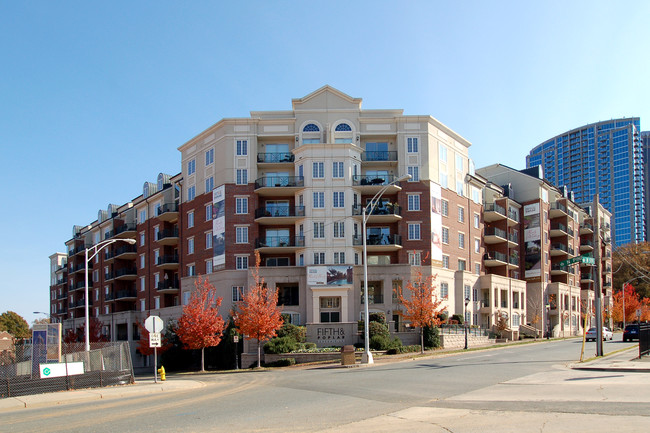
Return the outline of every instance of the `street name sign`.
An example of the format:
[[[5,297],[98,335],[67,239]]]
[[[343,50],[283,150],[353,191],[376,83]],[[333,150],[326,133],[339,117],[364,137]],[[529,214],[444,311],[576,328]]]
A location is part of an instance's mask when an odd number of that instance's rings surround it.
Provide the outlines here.
[[[565,260],[559,263],[559,267],[564,267],[578,263],[589,265],[594,265],[596,260],[592,257],[584,256],[579,256],[569,259]]]

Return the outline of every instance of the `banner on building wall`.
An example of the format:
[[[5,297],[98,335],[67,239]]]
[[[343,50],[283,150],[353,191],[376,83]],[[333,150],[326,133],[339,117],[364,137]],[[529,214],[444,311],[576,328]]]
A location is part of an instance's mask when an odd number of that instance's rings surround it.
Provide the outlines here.
[[[212,208],[213,230],[213,267],[225,265],[225,186],[221,185],[213,190],[213,204]]]
[[[534,203],[524,206],[524,232],[525,254],[525,279],[535,280],[541,278],[541,235],[540,212],[540,203]]]
[[[349,285],[353,284],[353,267],[344,265],[345,266],[311,266],[307,268],[307,284],[310,286],[332,286]]]
[[[431,259],[433,265],[442,266],[442,217],[441,213],[442,207],[441,186],[432,182],[430,188],[431,212]]]

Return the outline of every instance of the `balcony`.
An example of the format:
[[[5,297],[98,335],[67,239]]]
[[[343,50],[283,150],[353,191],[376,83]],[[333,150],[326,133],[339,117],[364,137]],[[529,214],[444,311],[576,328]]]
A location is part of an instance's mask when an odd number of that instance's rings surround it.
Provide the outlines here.
[[[583,252],[589,252],[594,250],[594,245],[593,241],[587,240],[581,240],[580,247],[580,251]]]
[[[553,264],[551,267],[551,275],[565,275],[569,273],[569,270],[567,266],[560,266],[558,262],[557,264]]]
[[[68,256],[73,256],[84,252],[86,248],[85,246],[81,246],[77,247],[68,251]]]
[[[369,195],[374,195],[396,179],[395,175],[353,175],[352,179],[354,187],[358,188],[363,193]],[[394,194],[401,190],[398,182],[386,188],[385,194],[388,195]]]
[[[276,206],[259,208],[255,210],[255,221],[261,225],[277,225],[292,224],[297,220],[305,217],[305,206]]]
[[[137,258],[137,247],[134,245],[124,245],[119,247],[118,247],[113,250],[113,257],[126,260],[131,260]]]
[[[305,241],[304,236],[290,236],[269,236],[262,238],[257,238],[255,241],[255,248],[261,252],[259,253],[281,253],[294,251],[305,246]]]
[[[396,151],[366,151],[361,154],[361,159],[365,166],[370,165],[374,163],[378,163],[384,166],[386,163],[390,163],[390,165],[396,165],[398,159]]]
[[[304,187],[304,178],[301,176],[267,176],[256,179],[255,183],[255,192],[261,196],[294,196],[296,192],[301,191]]]
[[[549,214],[550,218],[554,218],[566,216],[570,216],[567,207],[561,203],[557,202],[553,203],[551,203],[550,210]]]
[[[165,229],[158,232],[156,241],[161,245],[177,245],[179,241],[179,231],[177,227],[173,227],[175,228]]]
[[[508,264],[509,268],[512,268],[519,267],[520,261],[519,255],[517,254],[511,254],[508,258]]]
[[[588,223],[583,223],[580,227],[580,235],[582,235],[593,234],[594,230],[592,225]]]
[[[496,244],[500,243],[507,242],[507,235],[506,231],[498,228],[493,227],[485,228],[484,239],[485,244]]]
[[[518,238],[518,234],[519,233],[516,232],[508,234],[508,238],[509,246],[512,247],[518,246],[519,243]]]
[[[82,289],[85,289],[85,282],[83,281],[78,281],[74,286],[70,286],[69,289],[70,292]],[[92,282],[89,281],[89,285],[92,285]]]
[[[178,254],[173,254],[169,255],[163,255],[158,257],[156,263],[157,266],[162,269],[177,269],[179,265],[179,258]]]
[[[553,243],[551,244],[550,255],[553,256],[557,256],[568,255],[569,251],[568,247],[564,244],[560,243]]]
[[[123,301],[136,300],[137,298],[137,294],[135,290],[130,290],[126,289],[128,290],[121,290],[116,292],[114,300],[119,301]]]
[[[587,273],[583,272],[582,274],[581,272],[581,283],[593,283],[594,281],[594,274],[592,273]]]
[[[366,239],[366,247],[368,252],[395,251],[402,248],[401,241],[401,236],[397,234],[382,234],[378,235],[368,235]],[[353,246],[363,246],[363,239],[360,235],[353,237]]]
[[[167,294],[168,293],[177,293],[179,289],[180,285],[178,279],[174,279],[172,280],[165,280],[158,283],[156,289],[159,293]]]
[[[398,221],[402,219],[401,214],[401,208],[396,204],[388,204],[384,203],[383,206],[376,206],[367,216],[367,221],[370,223],[390,223]],[[352,207],[352,215],[361,218],[363,215],[363,206],[357,205]]]
[[[135,280],[137,276],[137,272],[136,268],[131,268],[125,267],[106,274],[106,280]]]
[[[85,310],[85,299],[80,299],[76,301],[70,301],[69,304],[69,308],[71,309],[80,308],[84,308]]]
[[[496,221],[507,219],[506,209],[503,207],[495,203],[489,203],[484,205],[484,222],[489,223]]]
[[[179,208],[178,204],[174,203],[169,203],[163,205],[156,210],[156,216],[162,221],[170,222],[174,222],[178,220]]]
[[[272,152],[268,153],[257,153],[257,162],[260,166],[264,166],[266,164],[276,166],[279,164],[293,164],[295,157],[291,152]]]
[[[113,237],[120,238],[134,238],[136,233],[136,223],[127,223],[122,225],[115,228],[113,232]]]
[[[552,222],[550,225],[550,237],[567,236],[568,234],[568,230],[567,226],[561,223],[556,222]]]
[[[503,266],[508,264],[508,257],[506,254],[499,252],[493,251],[485,254],[483,258],[485,267],[490,267]]]

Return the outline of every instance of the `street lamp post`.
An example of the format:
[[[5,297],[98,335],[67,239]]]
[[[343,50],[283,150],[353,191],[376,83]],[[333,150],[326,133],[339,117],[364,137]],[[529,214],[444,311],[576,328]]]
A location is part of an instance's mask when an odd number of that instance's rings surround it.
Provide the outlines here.
[[[33,314],[43,314],[49,317],[48,318],[49,323],[53,323],[52,322],[51,314],[49,313],[37,311],[34,311]]]
[[[364,352],[362,356],[362,363],[369,364],[373,364],[374,362],[369,346],[369,311],[368,280],[367,257],[367,230],[366,226],[368,218],[371,215],[379,200],[389,187],[394,185],[400,181],[412,178],[410,174],[406,174],[392,181],[386,185],[379,191],[375,195],[362,209],[362,226],[363,248],[364,282]]]
[[[547,331],[546,333],[547,339],[550,339],[551,330],[550,327],[550,304],[546,304],[545,307],[546,307],[547,323]]]
[[[116,242],[121,241],[125,242],[133,246],[136,242],[134,239],[111,239],[100,242],[93,246],[85,249],[85,290],[84,294],[85,298],[85,351],[90,352],[89,318],[89,270],[88,265],[90,260],[91,260],[105,247]]]
[[[468,348],[468,337],[467,318],[467,307],[470,301],[469,297],[466,297],[464,303],[464,314],[465,334],[465,342],[464,349],[467,350]]]

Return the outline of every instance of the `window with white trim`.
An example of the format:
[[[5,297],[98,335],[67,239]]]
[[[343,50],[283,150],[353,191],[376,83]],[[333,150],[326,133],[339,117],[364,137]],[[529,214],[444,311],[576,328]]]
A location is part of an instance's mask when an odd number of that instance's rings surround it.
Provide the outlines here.
[[[236,269],[239,270],[244,270],[248,269],[248,258],[247,254],[246,256],[240,255],[242,256],[235,256],[236,262]]]
[[[205,221],[209,221],[212,220],[212,204],[210,203],[205,206]]]
[[[332,177],[335,178],[343,178],[344,176],[344,172],[343,168],[344,166],[342,161],[333,161],[332,168]]]
[[[236,197],[236,208],[235,210],[236,214],[247,214],[248,212],[248,197]]]
[[[416,252],[410,251],[408,255],[409,264],[412,266],[418,266],[422,265],[421,256],[421,252]]]
[[[139,233],[140,237],[140,246],[144,246],[145,244],[145,233],[143,232],[141,232]]]
[[[193,186],[188,187],[188,201],[189,201],[193,200],[196,196],[196,189],[195,185],[191,185]]]
[[[313,238],[316,239],[324,239],[325,235],[324,222],[314,222],[313,225]]]
[[[479,262],[475,263],[475,273],[476,275],[480,275],[481,271],[481,263],[477,263]]]
[[[444,282],[441,282],[440,287],[440,296],[442,299],[446,299],[448,298],[448,294],[449,288],[448,283]]]
[[[458,259],[458,270],[463,271],[467,270],[466,269],[466,261],[463,259]]]
[[[460,206],[458,206],[458,221],[460,222],[464,222],[465,218],[464,217],[464,207]]]
[[[324,197],[324,192],[320,191],[321,192],[317,191],[313,193],[313,207],[314,209],[318,209],[325,208]]]
[[[345,264],[345,252],[334,252],[334,264]]]
[[[449,269],[449,256],[445,255],[443,255],[442,260],[442,267],[446,269]]]
[[[418,194],[409,194],[408,197],[408,211],[420,211],[420,195]]]
[[[206,249],[211,249],[213,246],[213,242],[212,244],[213,238],[213,236],[212,231],[210,231],[205,233],[205,241]]]
[[[236,226],[236,243],[240,244],[244,243],[248,243],[248,227],[246,226]]]
[[[325,252],[314,252],[313,255],[313,264],[318,265],[325,264]]]
[[[418,148],[418,137],[408,137],[407,140],[407,152],[410,153],[416,153],[419,151]]]
[[[213,271],[213,260],[211,259],[207,259],[209,260],[205,260],[206,275],[207,274],[211,274]]]
[[[333,207],[336,208],[343,208],[344,206],[344,192],[342,191],[334,191],[333,194]]]
[[[140,279],[140,291],[142,292],[146,290],[146,285],[145,278],[147,277],[141,276]]]
[[[419,240],[421,239],[420,234],[420,224],[418,223],[411,223],[409,224],[408,225],[408,234],[409,240]]]
[[[189,228],[193,228],[194,226],[194,211],[191,211],[187,213],[187,227]]]
[[[312,177],[314,179],[319,179],[324,178],[324,163],[322,162],[313,162]]]
[[[242,301],[245,293],[245,287],[243,286],[232,286],[232,302],[238,302]]]
[[[449,244],[449,229],[446,227],[442,227],[442,243],[445,244]]]
[[[214,149],[210,149],[205,152],[205,165],[207,166],[211,165],[214,161]]]
[[[409,182],[417,182],[420,180],[419,175],[419,167],[417,166],[408,166],[407,169],[407,173],[412,176],[409,180]]]
[[[248,184],[248,170],[246,169],[237,169],[236,172],[236,184],[239,185],[244,185]]]
[[[480,215],[476,213],[474,213],[474,219],[473,217],[474,223],[474,228],[478,229],[480,225]]]
[[[140,269],[144,269],[145,267],[145,254],[140,254]]]
[[[458,245],[460,249],[464,249],[465,243],[465,234],[463,233],[458,233]]]
[[[343,221],[335,221],[333,224],[333,237],[336,238],[344,238],[345,236],[345,222]]]
[[[205,179],[205,191],[206,193],[211,192],[214,188],[214,177],[211,176]]]
[[[474,252],[476,253],[480,253],[480,239],[476,238],[474,240]]]
[[[195,266],[194,264],[190,264],[186,266],[187,276],[195,276],[196,274]]]
[[[195,159],[191,159],[193,160],[188,161],[187,166],[187,170],[188,176],[193,174],[195,173],[196,165]]]
[[[188,238],[187,251],[188,254],[193,254],[194,252],[194,239],[195,238],[192,237]]]
[[[248,146],[248,140],[236,140],[236,155],[239,156],[247,156],[248,154],[248,150],[247,152]]]
[[[442,216],[448,217],[449,213],[449,204],[448,200],[441,199],[441,212]]]

